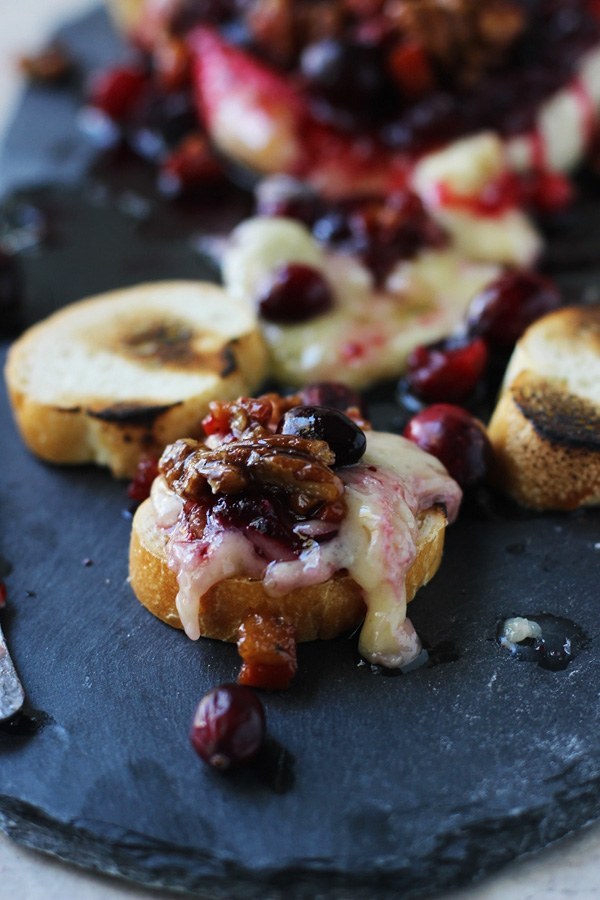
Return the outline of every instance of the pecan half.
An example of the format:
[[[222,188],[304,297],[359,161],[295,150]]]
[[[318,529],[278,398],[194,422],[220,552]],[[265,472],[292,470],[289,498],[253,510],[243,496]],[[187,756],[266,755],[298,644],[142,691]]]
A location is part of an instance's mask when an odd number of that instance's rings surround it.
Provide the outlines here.
[[[343,482],[330,468],[335,456],[325,442],[292,435],[268,434],[256,440],[231,441],[212,449],[194,441],[180,440],[166,449],[159,464],[160,470],[173,490],[185,499],[199,499],[210,494],[240,494],[252,484],[262,486],[263,489],[280,491],[286,494],[291,509],[296,515],[309,516],[325,505],[341,503],[343,492]]]

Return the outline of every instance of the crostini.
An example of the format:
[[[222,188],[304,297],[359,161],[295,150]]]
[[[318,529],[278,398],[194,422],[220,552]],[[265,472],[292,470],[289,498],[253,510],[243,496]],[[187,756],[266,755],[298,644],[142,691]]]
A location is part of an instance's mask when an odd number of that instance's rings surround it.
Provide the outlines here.
[[[249,613],[276,614],[295,627],[298,641],[333,637],[362,623],[359,650],[366,659],[392,668],[405,666],[420,653],[420,642],[406,614],[406,604],[435,573],[440,564],[446,523],[456,517],[462,493],[440,462],[398,435],[372,431],[336,408],[294,405],[299,399],[267,395],[256,400],[246,398],[230,404],[213,404],[205,426],[208,434],[204,440],[179,440],[164,451],[150,496],[134,515],[130,548],[130,583],[138,599],[155,615],[172,626],[183,627],[190,638],[211,637],[235,642],[240,624]]]

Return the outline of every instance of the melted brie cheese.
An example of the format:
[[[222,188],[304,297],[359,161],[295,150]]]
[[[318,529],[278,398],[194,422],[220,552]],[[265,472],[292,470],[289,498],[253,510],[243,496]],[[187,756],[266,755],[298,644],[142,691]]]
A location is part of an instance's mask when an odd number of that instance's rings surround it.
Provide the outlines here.
[[[408,354],[418,344],[430,343],[451,334],[461,322],[472,297],[502,271],[495,264],[469,261],[453,248],[423,248],[414,258],[400,262],[394,267],[382,289],[375,287],[371,272],[354,256],[323,250],[307,228],[300,223],[284,218],[255,217],[244,222],[234,230],[222,258],[223,281],[229,293],[253,306],[261,283],[279,266],[291,262],[310,265],[323,273],[334,293],[335,305],[330,312],[297,324],[282,324],[261,320],[261,326],[271,357],[271,372],[278,381],[290,385],[301,385],[311,381],[343,379],[351,387],[363,388],[377,381],[397,377],[404,371]]]
[[[456,517],[461,497],[460,489],[437,460],[404,438],[391,434],[367,431],[367,451],[359,464],[337,471],[343,482],[347,513],[335,538],[322,544],[312,541],[297,559],[268,563],[256,553],[251,543],[238,531],[209,526],[200,540],[189,540],[181,531],[176,498],[161,477],[153,485],[152,498],[159,525],[169,532],[168,563],[178,577],[177,609],[186,632],[191,639],[199,638],[198,614],[201,597],[216,583],[235,576],[262,579],[267,593],[277,596],[308,585],[324,583],[343,568],[363,590],[367,613],[360,639],[360,653],[369,660],[390,667],[406,666],[420,651],[420,643],[412,625],[406,618],[406,575],[416,557],[419,533],[419,514],[437,504],[444,504],[450,522]]]

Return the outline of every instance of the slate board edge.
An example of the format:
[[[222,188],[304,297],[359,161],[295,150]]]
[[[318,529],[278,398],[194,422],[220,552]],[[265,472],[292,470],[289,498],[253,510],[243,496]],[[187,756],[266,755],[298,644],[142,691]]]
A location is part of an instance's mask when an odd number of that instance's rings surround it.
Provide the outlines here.
[[[407,860],[404,867],[387,867],[384,860],[377,860],[369,872],[341,872],[326,858],[289,861],[280,869],[250,871],[216,855],[160,842],[145,835],[115,827],[107,823],[89,822],[97,834],[92,833],[85,820],[61,822],[46,816],[40,809],[5,795],[0,795],[0,829],[16,843],[85,869],[123,878],[141,885],[187,893],[209,900],[301,900],[326,895],[329,900],[371,900],[376,887],[378,900],[431,896],[431,890],[447,890],[472,884],[525,855],[543,849],[600,818],[600,778],[579,781],[575,776],[575,785],[555,794],[551,802],[521,814],[520,810],[502,818],[473,818],[468,829],[463,827],[447,833],[434,852],[427,852],[424,858]],[[479,838],[484,832],[487,838],[483,850]]]

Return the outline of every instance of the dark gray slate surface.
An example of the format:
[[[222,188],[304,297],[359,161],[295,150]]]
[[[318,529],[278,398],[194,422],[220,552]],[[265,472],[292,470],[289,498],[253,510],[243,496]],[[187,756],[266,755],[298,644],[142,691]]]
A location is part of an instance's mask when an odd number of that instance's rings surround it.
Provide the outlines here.
[[[31,704],[42,727],[28,735],[0,732],[0,823],[17,840],[100,870],[119,872],[144,883],[177,886],[210,897],[371,897],[412,896],[472,880],[526,851],[540,847],[600,814],[598,595],[600,517],[596,511],[565,516],[524,516],[494,501],[470,511],[449,532],[443,570],[412,606],[412,618],[429,644],[453,643],[458,659],[401,677],[384,677],[358,666],[354,638],[301,647],[299,676],[290,693],[265,697],[270,732],[295,758],[295,784],[279,794],[255,770],[224,778],[204,769],[187,744],[187,729],[197,699],[212,685],[235,678],[239,662],[234,648],[208,641],[195,644],[150,617],[135,601],[127,584],[128,521],[124,488],[103,472],[86,468],[60,469],[39,464],[20,446],[2,393],[0,411],[0,453],[5,467],[0,482],[0,555],[9,565],[10,604],[1,620]],[[115,209],[120,190],[112,183],[108,192],[78,188],[36,192],[26,197],[53,211],[53,241],[22,256],[26,288],[25,321],[29,322],[76,296],[144,278],[202,275],[207,265],[181,236],[190,230],[190,210],[160,208],[141,220]],[[497,619],[507,614],[543,611],[571,617],[587,631],[591,642],[565,672],[554,673],[508,658],[494,642]],[[35,104],[26,98],[0,168],[21,148]],[[191,230],[216,228],[243,207],[244,199],[228,197],[219,224],[200,207]],[[75,27],[82,48],[87,27],[110,40],[101,15]],[[595,282],[594,271],[580,269],[568,279],[573,290]],[[379,423],[396,421],[390,402],[374,407]],[[36,172],[55,177],[54,161]],[[69,122],[73,108],[68,101],[63,113]]]

